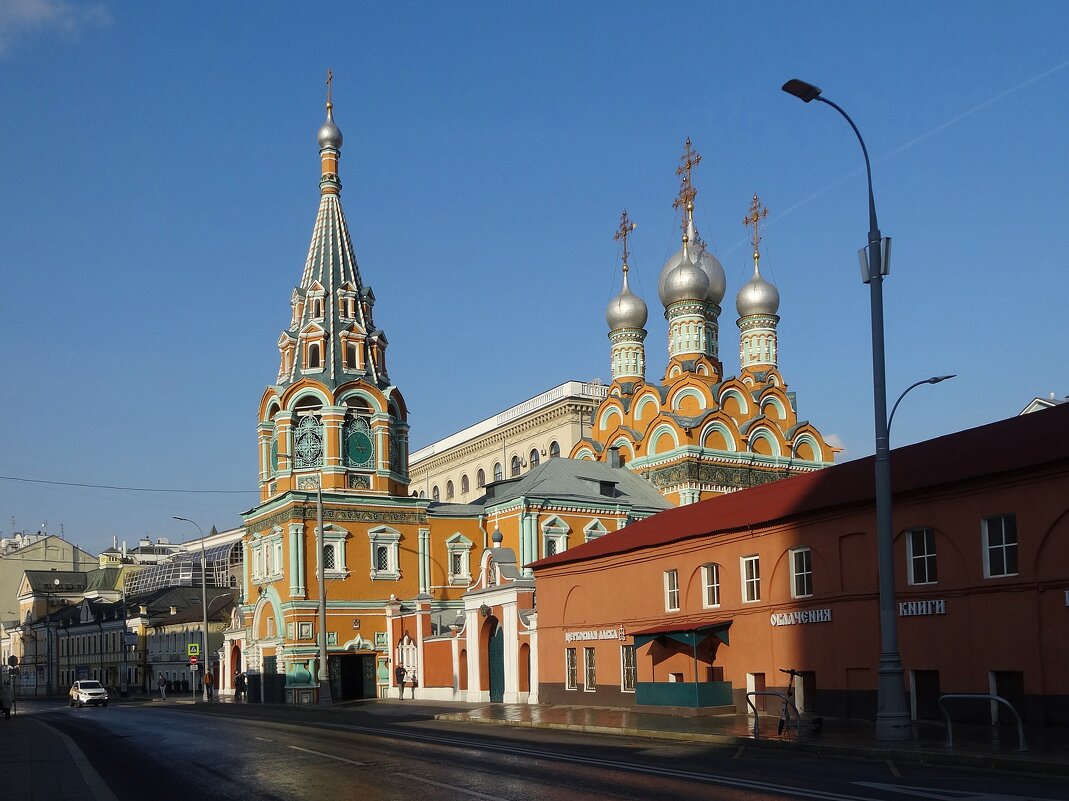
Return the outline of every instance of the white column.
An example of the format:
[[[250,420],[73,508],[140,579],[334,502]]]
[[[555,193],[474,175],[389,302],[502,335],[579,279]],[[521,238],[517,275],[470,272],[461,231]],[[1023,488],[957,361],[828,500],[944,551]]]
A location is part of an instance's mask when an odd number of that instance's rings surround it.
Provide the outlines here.
[[[528,698],[528,703],[534,704],[539,702],[538,657],[538,642],[537,619],[537,612],[533,612],[528,615],[529,627],[530,667],[530,692]]]
[[[518,611],[517,604],[515,600],[502,604],[502,616],[504,661],[504,687],[503,702],[508,703],[519,703],[519,686],[518,663],[519,650],[518,635]]]

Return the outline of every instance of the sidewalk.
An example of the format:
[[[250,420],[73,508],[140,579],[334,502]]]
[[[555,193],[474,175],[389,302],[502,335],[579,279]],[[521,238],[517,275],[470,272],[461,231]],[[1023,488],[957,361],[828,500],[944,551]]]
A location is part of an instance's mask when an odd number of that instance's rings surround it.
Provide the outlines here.
[[[43,801],[114,801],[115,797],[101,780],[80,750],[66,735],[26,714],[15,714],[9,719],[0,718],[0,775],[7,798]]]
[[[608,708],[514,704],[486,704],[473,709],[455,711],[434,715],[439,720],[590,732],[631,736],[793,750],[924,763],[1000,769],[1043,774],[1069,775],[1069,729],[1025,727],[1026,752],[1020,752],[1017,727],[954,724],[954,748],[946,746],[946,727],[940,723],[914,723],[914,739],[903,742],[877,741],[874,722],[825,719],[818,733],[803,723],[801,734],[791,731],[789,737],[777,735],[778,716],[763,714],[760,719],[760,737],[754,738],[752,717],[745,715],[690,717]]]

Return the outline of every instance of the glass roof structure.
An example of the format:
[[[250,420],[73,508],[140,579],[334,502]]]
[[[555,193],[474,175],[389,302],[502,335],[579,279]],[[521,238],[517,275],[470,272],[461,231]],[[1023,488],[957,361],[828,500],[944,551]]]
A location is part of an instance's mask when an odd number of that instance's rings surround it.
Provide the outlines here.
[[[200,550],[180,552],[160,563],[126,571],[124,578],[125,592],[130,595],[148,592],[169,587],[201,585],[202,555]],[[243,564],[243,553],[241,540],[205,548],[204,559],[207,563],[206,586],[225,588],[236,586]]]

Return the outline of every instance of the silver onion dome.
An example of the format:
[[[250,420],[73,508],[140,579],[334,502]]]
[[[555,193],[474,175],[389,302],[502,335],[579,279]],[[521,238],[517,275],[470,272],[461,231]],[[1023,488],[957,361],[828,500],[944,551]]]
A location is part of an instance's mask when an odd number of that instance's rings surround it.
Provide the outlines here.
[[[332,148],[339,151],[343,142],[343,137],[341,132],[334,121],[332,113],[332,105],[328,103],[326,120],[317,132],[317,139],[320,149]]]
[[[777,315],[780,301],[778,289],[772,284],[766,281],[760,274],[758,266],[755,260],[754,275],[739,291],[736,297],[736,308],[740,318],[755,315]]]
[[[726,292],[726,276],[723,268],[718,259],[703,245],[698,244],[693,222],[689,220],[687,231],[688,241],[695,244],[687,247],[693,259],[709,279],[709,285],[705,301],[719,305],[723,299]],[[669,274],[680,264],[683,254],[682,248],[671,255],[663,266],[659,277],[658,288],[658,293],[663,305],[668,305],[665,301],[665,285]],[[696,252],[697,258],[693,258]]]
[[[684,300],[704,301],[709,290],[709,279],[706,274],[690,257],[689,250],[685,249],[677,265],[664,277],[664,288],[660,295],[661,302],[666,308],[676,302]]]
[[[644,301],[630,290],[628,282],[627,271],[623,275],[623,285],[619,294],[610,300],[605,314],[606,322],[610,331],[628,328],[637,329],[643,329],[648,317],[648,310]]]
[[[706,295],[707,302],[719,305],[723,299],[726,292],[726,277],[725,272],[720,262],[704,245],[698,252],[697,264],[706,274],[709,280],[709,288]]]

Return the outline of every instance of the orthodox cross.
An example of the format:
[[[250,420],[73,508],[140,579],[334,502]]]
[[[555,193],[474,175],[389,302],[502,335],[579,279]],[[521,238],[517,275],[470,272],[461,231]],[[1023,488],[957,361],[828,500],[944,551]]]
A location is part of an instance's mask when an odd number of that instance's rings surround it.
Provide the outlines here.
[[[333,78],[332,70],[328,68],[327,78],[326,82],[327,90],[327,105],[332,107],[331,86]]]
[[[755,257],[757,257],[759,250],[759,240],[760,242],[759,227],[760,221],[767,218],[768,212],[767,207],[762,207],[757,194],[755,193],[749,210],[750,214],[744,218],[744,226],[753,226],[753,236],[752,241]]]
[[[614,240],[623,240],[623,271],[626,273],[628,269],[628,259],[629,255],[628,246],[628,236],[636,228],[636,224],[630,220],[630,219],[625,209],[621,216],[620,226],[614,236]]]
[[[697,192],[692,185],[691,174],[693,169],[701,162],[702,158],[692,147],[691,139],[687,137],[685,144],[685,149],[680,160],[680,165],[676,171],[677,176],[682,176],[680,192],[673,204],[673,208],[678,208],[682,206],[686,206],[692,202]]]

